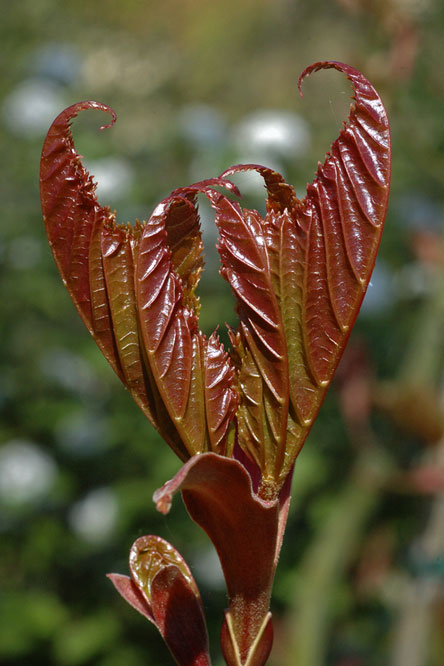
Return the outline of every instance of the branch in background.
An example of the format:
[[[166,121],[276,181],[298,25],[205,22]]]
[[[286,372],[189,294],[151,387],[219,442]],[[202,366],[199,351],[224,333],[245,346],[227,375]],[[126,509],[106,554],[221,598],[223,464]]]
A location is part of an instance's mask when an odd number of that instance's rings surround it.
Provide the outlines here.
[[[400,604],[398,617],[394,633],[391,666],[422,666],[427,663],[442,666],[442,657],[432,655],[434,627],[434,609],[436,602],[444,597],[444,585],[442,568],[444,557],[444,490],[435,496],[432,504],[429,519],[422,534],[413,546],[415,558],[418,562],[419,573],[407,581]],[[421,324],[415,332],[407,353],[407,362],[403,369],[402,379],[407,382],[416,382],[419,387],[435,387],[434,401],[437,406],[441,407],[441,420],[442,414],[443,391],[437,388],[442,368],[443,349],[444,297],[443,267],[435,275],[435,288],[429,299],[425,304],[419,320]],[[429,455],[428,463],[444,471],[444,437],[441,431],[441,439]],[[441,239],[436,238],[436,242],[440,243]]]
[[[416,492],[415,478],[422,475],[399,473],[374,436],[369,425],[371,403],[376,403],[398,424],[428,444],[435,444],[433,464],[444,469],[444,439],[436,446],[443,432],[443,413],[436,387],[442,352],[442,323],[444,318],[444,292],[437,275],[435,291],[425,305],[418,328],[414,331],[398,381],[381,386],[370,396],[371,377],[368,364],[359,348],[351,349],[338,373],[343,416],[358,454],[347,485],[335,500],[324,522],[305,556],[298,579],[297,592],[293,595],[294,603],[286,619],[281,659],[286,665],[301,664],[324,666],[331,622],[334,613],[333,602],[335,589],[352,562],[359,539],[384,487],[389,485],[391,489]],[[399,611],[399,619],[394,634],[392,666],[424,666],[430,654],[434,604],[443,594],[442,572],[430,577],[430,567],[441,561],[444,553],[444,492],[434,500],[429,522],[416,547],[417,553],[429,567],[425,576],[408,581]],[[441,475],[436,473],[422,492],[435,491]],[[396,478],[405,479],[397,488]]]
[[[422,561],[423,571],[416,577],[411,579],[406,585],[400,606],[398,619],[394,634],[391,666],[423,666],[430,661],[433,643],[434,607],[437,601],[444,596],[443,572],[438,570],[441,562],[441,570],[444,560],[444,492],[440,492],[433,501],[430,517],[423,533],[414,545],[416,557]],[[435,451],[435,463],[444,469],[444,438]],[[438,658],[434,663],[438,666],[443,662]]]
[[[356,550],[368,520],[379,500],[381,490],[392,472],[392,464],[381,448],[374,447],[370,450],[364,450],[359,453],[347,484],[341,493],[334,500],[327,516],[307,551],[299,572],[297,588],[291,596],[292,604],[285,620],[285,626],[281,649],[281,664],[288,666],[307,664],[311,666],[325,666],[329,632],[334,612],[333,600],[336,587],[340,584],[356,553]]]
[[[296,587],[291,597],[293,603],[286,618],[282,645],[281,662],[286,666],[297,664],[309,664],[313,666],[325,666],[328,646],[328,636],[335,611],[334,606],[335,590],[342,581],[356,554],[357,548],[370,516],[378,503],[381,491],[391,476],[394,464],[378,443],[370,427],[371,397],[371,369],[366,348],[362,343],[349,347],[337,373],[340,405],[352,445],[357,454],[351,473],[342,491],[333,499],[328,514],[307,551],[301,566]]]

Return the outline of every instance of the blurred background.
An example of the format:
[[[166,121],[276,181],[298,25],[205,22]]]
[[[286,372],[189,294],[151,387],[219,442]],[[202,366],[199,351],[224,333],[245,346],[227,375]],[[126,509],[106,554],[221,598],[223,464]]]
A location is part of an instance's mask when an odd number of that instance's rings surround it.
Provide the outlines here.
[[[126,573],[129,548],[136,537],[154,532],[172,542],[189,562],[203,595],[216,665],[222,664],[217,641],[226,594],[216,557],[206,536],[189,519],[178,498],[166,518],[155,511],[151,494],[178,470],[179,463],[128,396],[86,332],[60,280],[46,240],[39,206],[38,175],[41,144],[52,120],[67,105],[86,98],[110,104],[119,116],[112,130],[97,132],[104,119],[96,112],[83,112],[73,125],[76,145],[99,184],[99,200],[116,208],[119,221],[147,219],[157,202],[174,188],[218,173],[236,162],[261,162],[280,170],[301,196],[347,115],[351,91],[346,78],[331,70],[318,73],[305,82],[302,101],[295,86],[300,71],[315,60],[341,59],[362,71],[379,90],[391,119],[393,138],[392,194],[379,258],[362,311],[333,385],[296,466],[291,511],[274,590],[275,643],[271,666],[443,666],[444,660],[444,464],[442,362],[444,355],[444,87],[443,64],[444,4],[438,0],[124,0],[64,0],[23,0],[2,3],[0,34],[1,219],[0,223],[1,319],[0,373],[0,662],[12,666],[162,666],[172,661],[153,627],[122,601],[104,575],[109,571]],[[235,323],[232,296],[217,272],[216,234],[210,212],[201,201],[207,263],[200,288],[202,304],[201,327],[207,333],[225,322]],[[238,178],[246,204],[264,210],[264,191],[259,177]]]

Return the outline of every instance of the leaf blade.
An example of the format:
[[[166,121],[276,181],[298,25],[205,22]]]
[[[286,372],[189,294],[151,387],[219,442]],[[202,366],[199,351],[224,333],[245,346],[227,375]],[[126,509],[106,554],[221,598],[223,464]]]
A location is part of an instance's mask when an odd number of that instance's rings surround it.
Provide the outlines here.
[[[195,185],[167,198],[156,208],[145,227],[140,241],[138,266],[136,274],[137,294],[143,340],[154,379],[168,411],[190,455],[210,450],[219,451],[223,449],[229,423],[235,412],[235,398],[231,385],[233,377],[228,358],[222,349],[217,350],[213,339],[207,340],[198,329],[198,300],[194,294],[202,267],[202,244],[194,195]],[[211,358],[211,370],[204,363]],[[220,381],[214,384],[217,375]]]
[[[144,362],[143,350],[138,343],[139,330],[135,309],[132,269],[137,238],[142,231],[139,222],[134,228],[117,226],[109,208],[100,206],[95,195],[95,185],[75,149],[70,124],[80,111],[88,109],[100,110],[111,114],[113,124],[117,117],[110,107],[96,102],[86,101],[72,105],[59,114],[51,126],[45,139],[42,151],[40,178],[41,203],[47,235],[60,274],[79,314],[107,360],[130,391],[136,402],[154,426],[183,461],[188,455],[159,398],[157,390],[149,376],[149,370]],[[121,267],[112,257],[104,257],[103,251],[112,253],[113,234],[122,259]],[[124,327],[131,345],[125,347],[122,331]],[[119,298],[126,314],[119,312]],[[110,269],[112,263],[114,275],[110,283]],[[112,282],[117,288],[111,287]]]
[[[90,109],[100,110],[111,114],[113,124],[117,118],[114,111],[108,106],[93,101],[85,101],[73,105],[64,110],[53,122],[46,136],[42,151],[40,173],[40,191],[43,216],[50,245],[58,268],[73,301],[88,329],[92,334],[91,311],[89,293],[88,257],[91,236],[96,217],[100,216],[108,220],[114,219],[111,212],[98,204],[95,194],[95,185],[91,177],[82,164],[74,146],[70,124],[81,110]]]
[[[329,61],[314,64],[306,69],[299,78],[298,87],[306,76],[319,69],[334,68],[348,76],[354,90],[354,102],[348,119],[311,184],[304,199],[300,201],[281,176],[272,170],[255,164],[235,166],[224,172],[223,176],[250,169],[258,171],[264,179],[268,191],[267,208],[263,234],[267,255],[264,266],[270,272],[285,335],[288,360],[290,406],[287,425],[287,449],[279,474],[281,483],[289,472],[315,418],[347,341],[369,282],[379,244],[387,206],[390,181],[390,136],[387,116],[377,92],[361,73],[345,64]],[[260,425],[259,400],[265,407],[264,393],[270,386],[262,372],[262,390],[257,382],[260,364],[253,370],[251,353],[246,353],[247,344],[236,337],[241,392],[243,398],[238,416],[246,431],[262,433],[265,421]],[[253,290],[235,288],[235,292],[245,305]],[[242,406],[248,404],[248,390],[251,394],[249,415],[241,414]],[[253,321],[246,321],[245,326],[254,334]],[[268,424],[274,427],[270,420],[271,412],[268,404]],[[244,270],[255,270],[254,261]],[[253,457],[260,466],[260,455]]]
[[[117,574],[109,574],[108,577],[125,600],[157,627],[171,653],[179,666],[210,666],[210,661],[207,629],[200,594],[193,577],[185,561],[177,550],[170,543],[159,537],[151,535],[138,538],[131,547],[129,563],[131,578]]]
[[[238,435],[240,446],[251,455],[261,468],[264,476],[264,483],[272,488],[278,480],[280,467],[284,458],[289,394],[286,343],[281,314],[275,294],[266,244],[264,222],[256,211],[243,210],[235,203],[218,193],[212,193],[209,199],[216,211],[216,220],[219,230],[219,242],[218,247],[222,264],[221,273],[230,285],[237,300],[237,309],[241,324],[237,335],[232,337],[237,358],[239,380]]]

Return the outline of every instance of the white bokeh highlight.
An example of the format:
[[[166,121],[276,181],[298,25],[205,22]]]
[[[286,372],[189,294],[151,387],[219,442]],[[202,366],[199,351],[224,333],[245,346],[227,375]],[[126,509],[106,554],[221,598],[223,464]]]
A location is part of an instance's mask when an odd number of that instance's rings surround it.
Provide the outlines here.
[[[68,520],[70,527],[75,534],[84,541],[93,545],[99,545],[107,541],[112,535],[115,529],[118,516],[118,504],[116,496],[112,489],[107,487],[98,488],[88,493],[85,497],[74,504],[71,508],[68,515]]]
[[[43,499],[52,489],[57,473],[57,466],[53,459],[36,444],[28,440],[14,439],[4,444],[0,449],[0,500],[4,503],[11,505],[23,505]]]

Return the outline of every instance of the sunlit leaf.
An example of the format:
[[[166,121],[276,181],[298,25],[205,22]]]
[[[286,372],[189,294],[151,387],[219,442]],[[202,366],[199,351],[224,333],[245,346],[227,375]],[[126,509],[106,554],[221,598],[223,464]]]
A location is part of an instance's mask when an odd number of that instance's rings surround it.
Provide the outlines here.
[[[89,331],[142,410],[182,460],[188,460],[176,476],[154,494],[159,511],[168,512],[174,492],[180,491],[191,517],[208,533],[218,552],[227,583],[229,605],[222,631],[223,654],[229,666],[264,666],[271,648],[272,628],[268,605],[288,510],[293,465],[322,402],[351,331],[371,275],[387,208],[390,174],[390,140],[387,117],[376,91],[359,72],[338,62],[324,62],[308,67],[298,81],[317,69],[334,68],[346,74],[354,88],[354,103],[347,121],[301,201],[279,173],[259,165],[236,165],[220,176],[175,191],[158,205],[146,222],[119,226],[109,209],[98,205],[93,181],[81,163],[73,144],[69,123],[79,110],[93,108],[115,114],[108,106],[86,101],[66,109],[53,123],[44,144],[41,169],[41,198],[47,233],[62,278]],[[159,628],[177,662],[186,666],[209,665],[207,638],[200,597],[187,565],[171,545],[156,537],[143,537],[134,543],[130,559],[131,578],[113,574],[109,577],[125,599]],[[198,192],[207,196],[215,211],[222,273],[236,297],[239,327],[229,332],[233,350],[226,352],[215,331],[208,339],[198,328],[200,303],[196,292],[203,267],[203,250],[198,211]],[[239,171],[253,169],[263,176],[268,193],[265,218],[228,197],[239,192],[227,177]]]
[[[195,292],[203,266],[202,243],[196,201],[196,191],[219,185],[237,194],[237,188],[226,179],[215,178],[175,192],[158,207],[147,223],[119,226],[109,209],[100,206],[95,195],[95,184],[83,166],[73,144],[70,123],[81,109],[94,109],[109,112],[115,122],[115,114],[109,107],[93,102],[81,102],[63,111],[50,128],[43,147],[41,166],[41,201],[48,237],[63,280],[83,320],[107,359],[151,422],[182,460],[205,450],[224,452],[228,427],[235,414],[236,396],[231,387],[233,372],[229,359],[213,335],[209,340],[197,329],[199,302]]]
[[[210,666],[210,659],[208,649],[208,639],[201,597],[193,577],[185,561],[172,545],[159,537],[150,535],[141,537],[135,541],[130,552],[130,566],[131,578],[117,574],[109,574],[108,576],[124,599],[157,627],[176,661],[179,666]]]
[[[233,374],[228,356],[219,348],[213,336],[209,341],[198,329],[198,302],[194,294],[201,268],[201,239],[193,202],[176,193],[159,205],[145,226],[140,241],[136,278],[140,323],[144,345],[154,378],[170,415],[188,451],[193,454],[208,450],[218,450],[236,406],[235,397],[231,389]],[[177,220],[183,232],[179,237]],[[173,245],[171,249],[166,239]],[[205,366],[210,360],[211,366]]]
[[[355,102],[347,121],[302,201],[278,173],[258,165],[239,165],[226,171],[223,176],[250,169],[258,171],[264,178],[268,193],[267,214],[263,222],[254,211],[242,211],[221,198],[217,201],[217,219],[221,234],[220,250],[223,266],[222,271],[237,298],[241,325],[236,335],[232,336],[239,366],[240,404],[238,412],[240,445],[254,456],[265,475],[273,476],[280,485],[287,475],[316,415],[343,351],[369,282],[380,240],[388,199],[390,175],[390,137],[386,113],[374,88],[359,72],[342,63],[327,62],[314,64],[301,75],[299,86],[304,77],[317,69],[333,67],[346,74],[353,84]],[[281,434],[282,422],[275,410],[284,412],[287,398],[289,403],[286,439]],[[266,460],[260,460],[260,453],[266,450]],[[274,456],[270,451],[270,442],[276,449]]]
[[[268,614],[268,604],[278,551],[281,544],[279,522],[282,511],[284,523],[287,513],[288,488],[272,502],[262,501],[252,490],[251,478],[243,466],[238,461],[210,453],[192,457],[171,480],[154,493],[153,498],[161,512],[165,513],[169,511],[175,493],[181,492],[188,511],[195,522],[207,532],[217,550],[225,576],[230,606],[229,612],[236,643],[243,660],[247,657],[252,643],[258,635]]]
[[[339,62],[316,63],[304,72],[299,80],[319,68],[335,68],[348,76],[354,87],[354,103],[347,121],[301,201],[279,173],[259,165],[237,165],[218,177],[176,190],[159,204],[147,222],[132,226],[117,225],[111,212],[97,203],[93,183],[74,148],[68,122],[82,109],[95,108],[113,113],[107,106],[85,101],[64,111],[52,125],[43,148],[41,175],[42,205],[49,239],[62,277],[82,317],[103,352],[150,420],[182,459],[210,450],[231,456],[236,440],[262,473],[261,497],[273,498],[283,484],[315,418],[353,326],[373,268],[388,200],[390,169],[390,138],[386,113],[375,90],[359,72]],[[196,291],[203,266],[202,246],[196,193],[204,192],[215,210],[220,237],[221,272],[236,295],[240,326],[230,333],[233,349],[229,356],[213,334],[208,340],[198,329],[199,300]],[[215,188],[239,194],[227,175],[253,168],[263,176],[268,194],[265,220],[255,211],[245,209]]]
[[[91,309],[91,294],[90,273],[91,269],[93,282],[92,287],[94,291],[103,288],[101,281],[100,250],[97,255],[97,242],[100,247],[100,233],[105,222],[114,223],[114,217],[109,208],[100,206],[95,195],[95,185],[90,175],[83,166],[74,146],[70,124],[81,110],[90,109],[100,110],[111,114],[113,124],[116,118],[114,111],[105,105],[95,102],[85,101],[73,105],[64,110],[52,124],[45,140],[42,152],[40,172],[40,190],[43,215],[48,238],[59,270],[66,287],[84,322],[90,332],[94,335],[93,315]],[[97,341],[104,354],[118,374],[121,373],[119,361],[111,337],[106,334],[109,312],[106,302],[98,296],[95,305],[94,324],[99,320],[98,328],[100,332]],[[92,245],[93,258],[90,267],[89,258]]]

